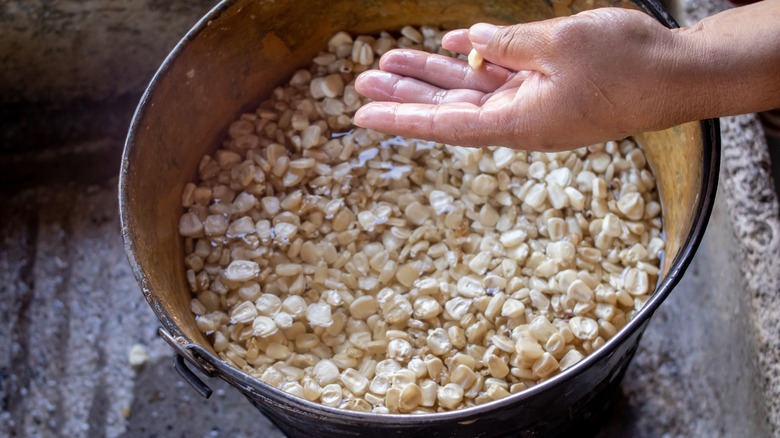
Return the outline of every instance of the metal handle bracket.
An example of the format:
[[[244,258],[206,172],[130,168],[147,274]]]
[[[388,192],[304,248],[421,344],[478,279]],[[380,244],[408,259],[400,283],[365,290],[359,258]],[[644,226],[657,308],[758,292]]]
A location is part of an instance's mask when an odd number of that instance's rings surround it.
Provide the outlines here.
[[[186,361],[208,377],[214,377],[216,371],[214,367],[200,358],[186,341],[186,340],[180,337],[174,337],[163,328],[158,328],[158,335],[174,350],[173,367],[177,371],[184,381],[188,383],[197,393],[208,400],[214,391],[196,375],[187,365]]]

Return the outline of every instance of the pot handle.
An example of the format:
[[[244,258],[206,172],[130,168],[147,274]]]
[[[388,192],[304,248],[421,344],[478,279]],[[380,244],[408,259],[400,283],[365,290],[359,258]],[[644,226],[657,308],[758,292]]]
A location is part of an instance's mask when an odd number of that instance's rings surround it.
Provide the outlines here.
[[[210,377],[214,377],[214,371],[213,367],[204,361],[198,359],[188,347],[190,347],[183,338],[175,338],[162,327],[158,329],[158,334],[174,351],[173,362],[173,366],[183,380],[189,384],[198,394],[207,399],[212,395],[213,390],[196,375],[188,366],[185,359],[199,371]]]

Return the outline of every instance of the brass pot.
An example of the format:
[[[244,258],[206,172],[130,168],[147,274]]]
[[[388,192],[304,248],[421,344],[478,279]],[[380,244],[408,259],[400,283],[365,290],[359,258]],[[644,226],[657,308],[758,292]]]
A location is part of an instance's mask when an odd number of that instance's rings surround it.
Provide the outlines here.
[[[467,27],[475,22],[512,23],[547,19],[562,11],[576,12],[597,7],[614,6],[643,10],[671,28],[677,25],[656,0],[576,0],[571,4],[534,0],[467,1],[463,0],[418,0],[378,1],[374,0],[290,1],[235,0],[221,2],[186,35],[164,62],[144,94],[131,125],[123,157],[119,193],[123,237],[132,268],[146,299],[164,326],[163,335],[176,350],[176,368],[205,396],[210,390],[185,367],[183,357],[200,370],[230,382],[290,436],[321,436],[332,433],[342,436],[524,436],[582,434],[592,430],[607,409],[651,315],[679,281],[703,235],[715,196],[720,152],[718,120],[689,123],[659,132],[645,133],[637,136],[655,173],[660,191],[666,246],[661,276],[655,293],[638,315],[601,349],[555,377],[518,394],[488,404],[451,412],[421,415],[384,415],[344,411],[305,401],[275,389],[219,360],[198,328],[189,307],[190,293],[185,278],[182,240],[178,234],[178,220],[182,213],[180,198],[184,184],[195,179],[200,158],[216,149],[226,134],[226,127],[243,111],[254,109],[274,88],[307,63],[327,44],[328,37],[340,29],[355,33],[375,33],[411,25],[429,24],[449,28]]]

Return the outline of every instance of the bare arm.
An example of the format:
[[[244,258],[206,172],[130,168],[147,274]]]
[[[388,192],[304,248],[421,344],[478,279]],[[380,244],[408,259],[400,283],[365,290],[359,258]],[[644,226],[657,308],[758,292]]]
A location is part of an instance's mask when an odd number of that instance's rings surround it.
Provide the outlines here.
[[[702,79],[700,93],[705,100],[683,119],[689,120],[762,111],[780,107],[780,0],[766,0],[754,4],[725,11],[707,18],[690,28],[674,30],[675,37],[687,46],[685,53],[689,54],[682,63],[680,75],[692,71]]]
[[[470,29],[450,32],[443,41],[444,47],[465,54],[475,47],[489,63],[476,71],[460,60],[407,50],[391,51],[382,58],[379,71],[369,71],[357,78],[357,90],[377,101],[364,107],[355,115],[356,124],[390,133],[470,146],[504,145],[528,149],[561,150],[621,137],[640,131],[661,129],[687,121],[780,107],[780,0],[766,0],[760,3],[717,14],[689,29],[669,30],[641,12],[610,8],[588,11],[574,16],[506,27],[477,24]]]

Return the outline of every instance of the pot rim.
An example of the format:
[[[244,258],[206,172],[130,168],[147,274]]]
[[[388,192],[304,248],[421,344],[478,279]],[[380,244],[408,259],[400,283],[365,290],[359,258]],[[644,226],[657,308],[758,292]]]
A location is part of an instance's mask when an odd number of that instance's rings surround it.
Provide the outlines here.
[[[136,134],[145,115],[151,95],[185,46],[213,21],[230,8],[238,0],[222,0],[195,24],[167,56],[147,87],[132,118],[122,157],[118,192],[121,228],[124,245],[133,273],[148,303],[167,331],[183,345],[214,368],[218,376],[248,395],[252,395],[284,409],[293,409],[334,422],[362,422],[368,425],[392,423],[402,425],[448,422],[455,420],[463,421],[508,406],[559,386],[578,376],[581,372],[614,353],[618,345],[624,342],[646,323],[680,280],[688,267],[701,241],[713,208],[717,186],[720,161],[719,119],[700,120],[703,161],[702,176],[700,184],[702,191],[696,202],[693,226],[666,276],[657,286],[655,291],[638,313],[603,346],[574,365],[549,379],[516,394],[477,406],[452,411],[426,414],[383,414],[359,412],[325,406],[291,395],[269,385],[229,365],[185,335],[157,299],[138,260],[128,202],[128,180],[130,172],[130,158],[136,147]],[[667,27],[674,28],[680,27],[658,0],[631,0],[638,6]]]

